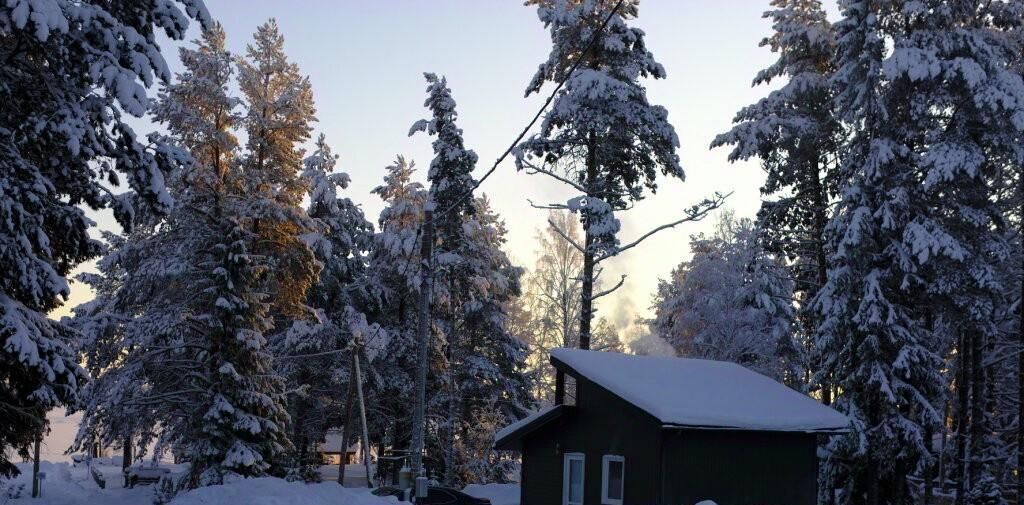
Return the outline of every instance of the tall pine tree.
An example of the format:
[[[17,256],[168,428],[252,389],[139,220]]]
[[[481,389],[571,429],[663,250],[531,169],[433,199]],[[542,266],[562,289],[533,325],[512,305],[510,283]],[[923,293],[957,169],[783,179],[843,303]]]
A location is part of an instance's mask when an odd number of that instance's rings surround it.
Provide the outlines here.
[[[540,132],[520,144],[516,150],[517,168],[550,175],[581,193],[559,207],[578,212],[584,228],[584,243],[580,244],[584,257],[580,319],[580,347],[589,348],[593,315],[594,285],[600,260],[617,254],[619,223],[613,211],[623,210],[644,197],[644,190],[656,191],[656,172],[680,179],[684,177],[676,151],[679,141],[663,107],[650,104],[640,78],[665,78],[665,71],[646,48],[643,31],[627,25],[626,19],[637,16],[636,1],[626,1],[616,12],[611,10],[618,2],[595,0],[554,0],[538,2],[537,15],[551,33],[552,49],[547,60],[542,63],[527,88],[526,95],[538,93],[546,82],[564,82],[542,124]]]

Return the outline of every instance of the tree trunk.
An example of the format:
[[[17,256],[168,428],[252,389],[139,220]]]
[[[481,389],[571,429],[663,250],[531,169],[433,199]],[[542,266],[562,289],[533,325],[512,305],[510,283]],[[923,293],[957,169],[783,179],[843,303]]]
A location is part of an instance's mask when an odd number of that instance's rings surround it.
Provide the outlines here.
[[[950,405],[948,399],[944,401],[944,406],[942,422],[943,422],[941,434],[941,444],[938,465],[938,471],[939,489],[942,494],[946,494],[947,490],[947,485],[946,452],[948,438],[946,424],[949,417],[949,409]]]
[[[584,255],[584,259],[583,278],[581,290],[581,301],[580,328],[579,345],[580,349],[590,349],[591,331],[591,323],[593,315],[593,280],[595,259],[594,254],[590,252],[592,240],[591,234],[587,231],[585,240],[587,252]]]
[[[339,470],[338,483],[344,487],[344,479],[347,461],[347,450],[351,433],[351,414],[355,393],[355,386],[354,377],[350,377],[348,385],[347,397],[343,414],[343,426],[342,437],[339,449]]]
[[[127,436],[123,442],[122,455],[122,475],[124,480],[123,487],[128,487],[128,478],[127,473],[131,464],[132,456],[132,438]]]
[[[879,505],[879,485],[878,464],[869,453],[868,458],[868,464],[865,470],[866,498],[866,505]]]
[[[807,293],[808,298],[805,303],[809,302],[827,282],[827,257],[825,249],[825,229],[827,221],[827,201],[824,188],[819,178],[819,170],[815,170],[812,185],[813,196],[815,209],[814,214],[814,248],[815,260],[817,264],[816,279],[817,284],[812,292]],[[822,378],[821,385],[822,404],[827,405],[832,405],[832,388],[831,381],[827,376]],[[814,314],[812,319],[814,322],[808,325],[811,331],[816,332],[818,316]]]
[[[593,301],[595,258],[593,247],[594,238],[589,229],[591,224],[588,219],[584,224],[585,241],[584,246],[584,261],[581,288],[581,300],[579,345],[580,349],[590,349],[591,331],[591,323],[593,316]],[[587,197],[598,197],[597,191],[596,138],[594,133],[590,132],[588,140],[585,187],[588,191]]]
[[[972,485],[977,482],[981,470],[986,429],[985,403],[986,391],[986,376],[983,364],[983,341],[977,333],[966,336],[971,341],[971,407],[970,440],[971,444],[970,457],[968,463],[968,484]]]
[[[922,505],[931,505],[933,498],[933,494],[936,466],[934,462],[930,462],[925,466],[923,478],[923,484],[924,488]],[[934,439],[934,428],[930,426],[925,431],[926,442],[927,441],[930,451],[932,447],[931,441]]]
[[[40,496],[40,482],[39,478],[40,464],[40,450],[42,434],[38,434],[34,443],[33,473],[32,484],[32,492],[31,496],[35,498]]]
[[[1020,213],[1021,239],[1020,250],[1022,264],[1020,265],[1021,285],[1020,298],[1018,302],[1018,396],[1017,429],[1016,435],[1017,443],[1017,505],[1024,505],[1024,206]],[[1022,195],[1022,205],[1024,205],[1024,195]],[[1024,191],[1024,180],[1021,185]]]
[[[967,478],[967,436],[969,415],[968,411],[969,405],[968,367],[970,366],[969,352],[964,336],[960,335],[958,346],[959,358],[959,366],[957,382],[957,432],[956,465],[954,470],[957,474],[955,505],[964,505],[965,482]]]

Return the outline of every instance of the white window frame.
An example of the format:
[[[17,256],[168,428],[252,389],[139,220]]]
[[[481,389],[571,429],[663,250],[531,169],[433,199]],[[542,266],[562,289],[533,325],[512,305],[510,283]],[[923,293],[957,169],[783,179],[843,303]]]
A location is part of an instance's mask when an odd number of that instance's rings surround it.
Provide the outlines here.
[[[585,489],[585,454],[577,452],[564,453],[563,460],[563,488],[562,505],[581,505],[584,503]],[[570,478],[570,465],[572,461],[580,461],[580,500],[577,502],[569,502]]]
[[[602,458],[602,475],[601,498],[602,505],[623,505],[625,481],[625,457],[617,455],[604,455]],[[609,497],[609,470],[611,462],[617,462],[621,463],[622,470],[621,483],[621,488],[619,494],[620,498],[617,499]]]

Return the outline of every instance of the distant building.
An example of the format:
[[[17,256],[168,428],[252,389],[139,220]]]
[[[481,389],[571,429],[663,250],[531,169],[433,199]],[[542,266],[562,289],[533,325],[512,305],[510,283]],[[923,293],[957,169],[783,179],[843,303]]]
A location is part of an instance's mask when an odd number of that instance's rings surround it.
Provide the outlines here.
[[[694,505],[706,499],[725,505],[812,505],[816,504],[819,436],[845,432],[850,421],[841,414],[773,380],[732,363],[703,360],[629,355],[559,348],[551,353],[551,362],[557,369],[556,404],[509,426],[496,435],[496,448],[522,452],[521,505],[628,505],[658,503]]]
[[[342,436],[342,428],[328,430],[324,442],[319,445],[319,450],[322,456],[325,465],[339,465],[342,456],[340,448]],[[351,443],[345,452],[345,464],[357,464],[362,462],[362,458],[361,445],[357,442]],[[371,457],[375,454],[371,450]],[[354,439],[356,437],[349,437]]]

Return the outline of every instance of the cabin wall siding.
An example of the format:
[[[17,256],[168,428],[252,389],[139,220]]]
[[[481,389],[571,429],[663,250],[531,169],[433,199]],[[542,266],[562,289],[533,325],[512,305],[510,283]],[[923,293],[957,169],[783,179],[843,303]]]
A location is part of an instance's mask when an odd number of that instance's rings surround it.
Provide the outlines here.
[[[579,398],[574,410],[527,437],[523,444],[522,488],[521,493],[522,505],[560,505],[562,501],[563,458],[565,453],[580,452],[585,454],[584,477],[584,505],[601,505],[602,456],[607,455],[619,455],[625,458],[624,504],[657,504],[657,493],[659,489],[659,446],[660,424],[650,415],[585,379],[577,379]]]
[[[743,431],[667,429],[664,432],[662,503],[670,504],[693,505],[703,500],[712,500],[721,505],[816,505],[817,455],[817,440],[814,434]]]

